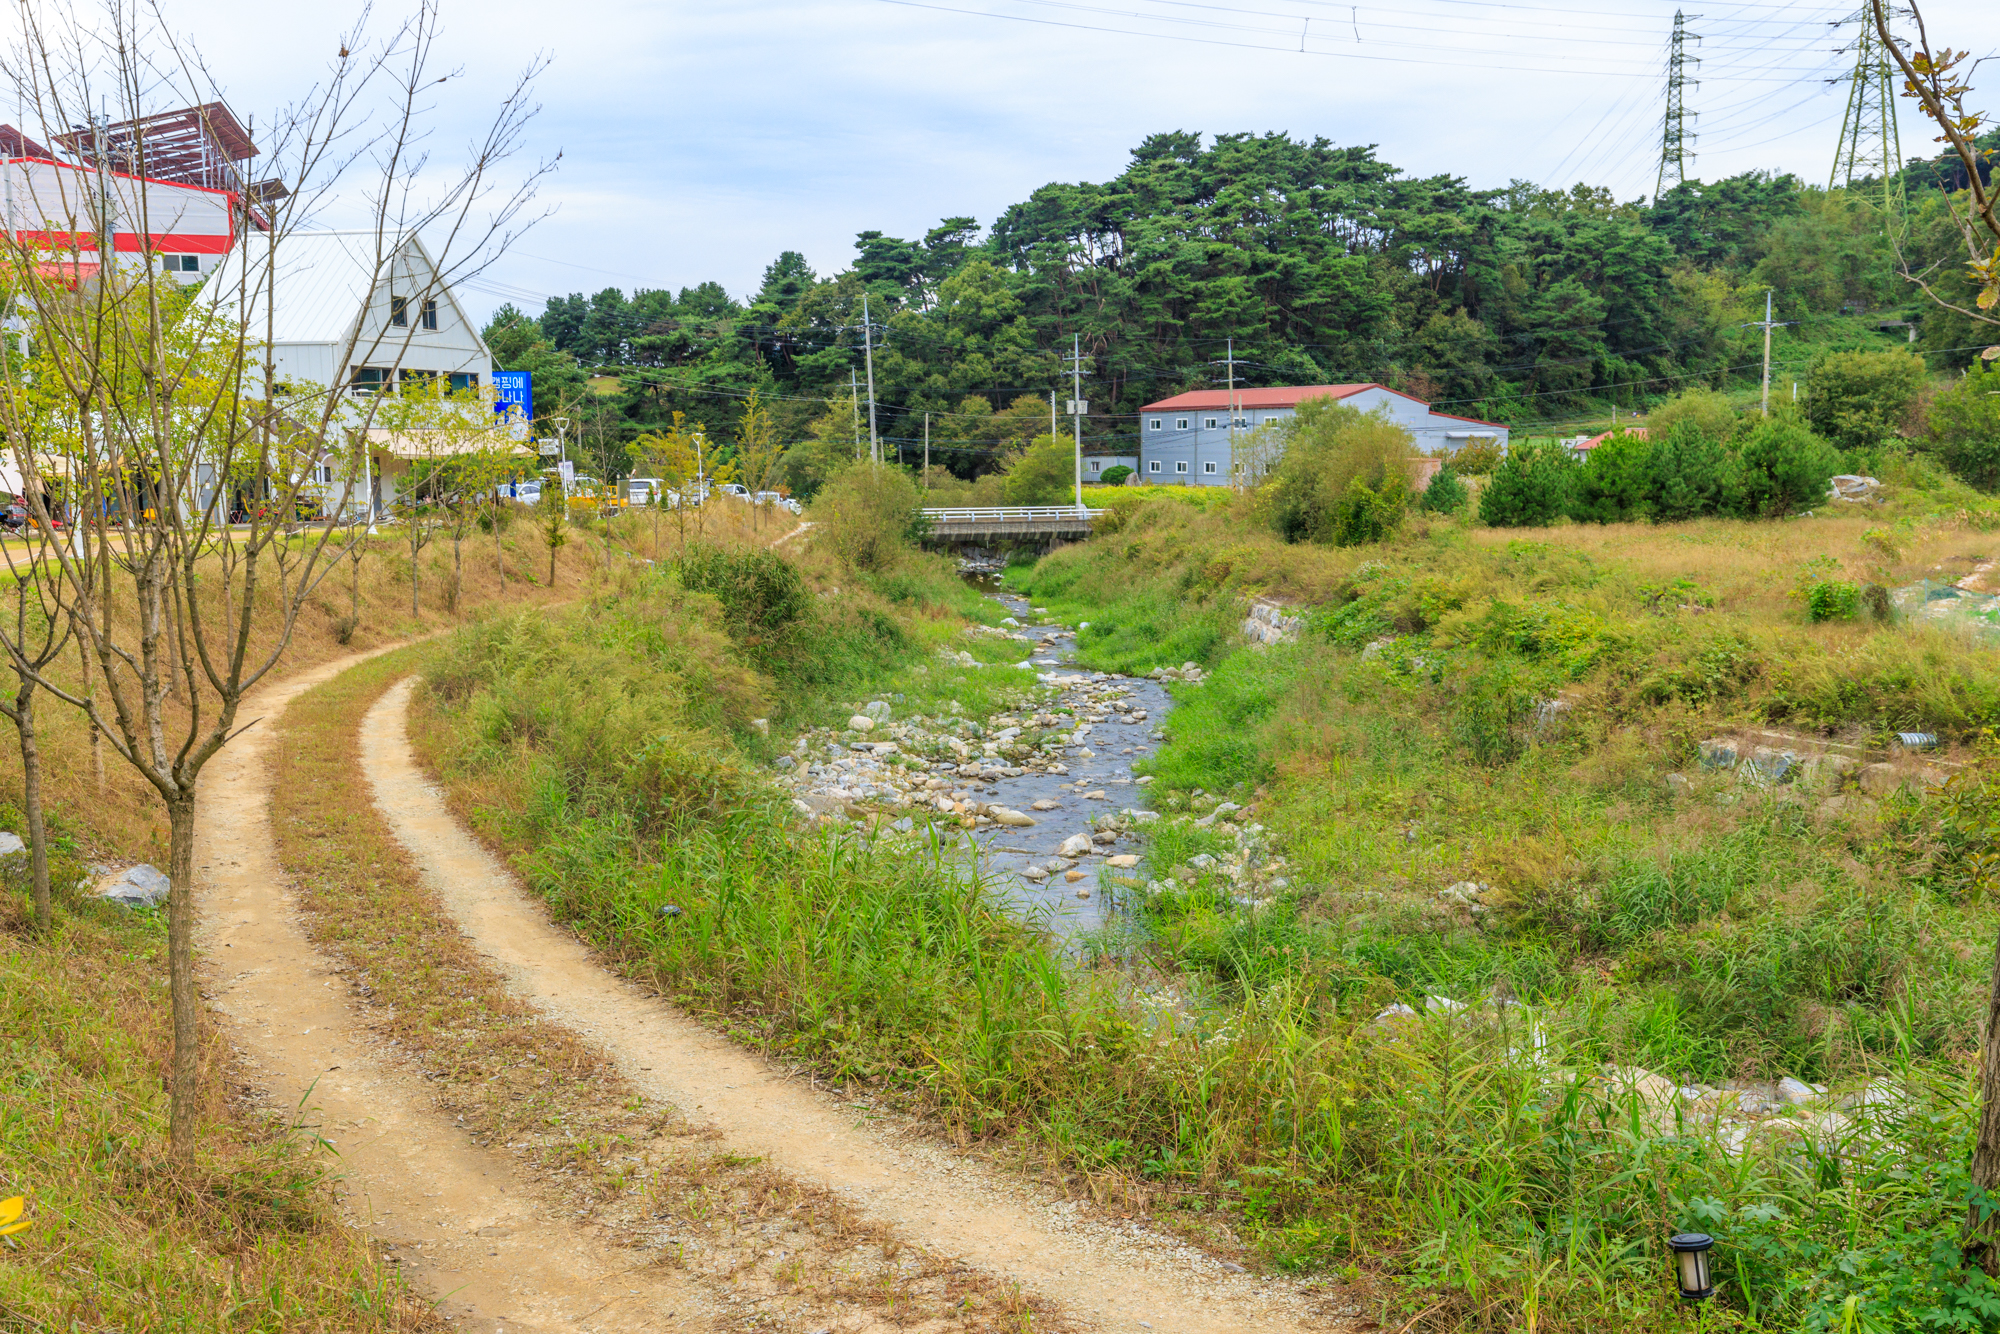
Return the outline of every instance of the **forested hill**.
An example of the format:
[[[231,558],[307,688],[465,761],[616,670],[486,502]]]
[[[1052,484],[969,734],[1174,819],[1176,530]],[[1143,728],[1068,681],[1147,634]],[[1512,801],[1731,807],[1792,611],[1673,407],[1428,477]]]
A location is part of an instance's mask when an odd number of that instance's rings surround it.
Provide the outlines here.
[[[1526,424],[1608,401],[1633,406],[1757,359],[1746,320],[1762,317],[1762,291],[1774,288],[1781,321],[1859,310],[1917,309],[1883,237],[1880,190],[1825,191],[1765,173],[1679,186],[1648,207],[1595,188],[1472,190],[1461,176],[1407,176],[1366,148],[1285,136],[1171,134],[1149,137],[1112,181],[1045,185],[983,229],[972,217],[951,217],[916,240],[862,232],[847,271],[817,276],[795,251],[780,255],[746,303],[716,285],[551,299],[537,320],[504,308],[491,331],[500,360],[542,372],[544,409],[583,383],[567,360],[620,375],[620,392],[584,403],[607,437],[667,424],[678,409],[725,440],[740,397],[756,387],[792,435],[849,394],[850,374],[860,369],[863,290],[876,328],[875,375],[885,437],[915,442],[929,411],[935,447],[964,462],[1004,446],[1047,417],[1020,397],[1068,396],[1070,351],[1080,341],[1093,438],[1105,447],[1135,437],[1138,405],[1185,389],[1221,384],[1232,347],[1239,381],[1254,384],[1380,380],[1433,400],[1444,410]],[[1911,246],[1953,262],[1937,191],[1912,171]],[[1965,341],[1931,320],[1926,340],[1940,347]]]

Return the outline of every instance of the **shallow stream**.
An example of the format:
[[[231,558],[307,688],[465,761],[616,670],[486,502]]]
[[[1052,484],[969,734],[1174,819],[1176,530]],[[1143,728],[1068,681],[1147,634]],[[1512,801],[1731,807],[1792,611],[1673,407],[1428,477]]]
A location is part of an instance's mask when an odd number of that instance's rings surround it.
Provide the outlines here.
[[[1031,827],[981,827],[968,836],[979,846],[981,863],[1026,916],[1065,936],[1101,925],[1115,905],[1098,883],[1109,857],[1138,852],[1138,840],[1129,831],[1083,858],[1059,858],[1058,848],[1074,835],[1093,835],[1092,818],[1143,806],[1144,786],[1133,781],[1133,766],[1161,745],[1160,725],[1173,703],[1164,684],[1148,678],[1087,671],[1075,666],[1076,632],[1036,618],[1028,600],[999,588],[995,577],[970,577],[981,592],[1001,603],[1022,626],[1018,632],[1038,642],[1030,661],[1047,684],[1058,684],[1062,695],[1047,707],[1070,707],[1086,731],[1080,744],[1065,746],[1062,761],[1068,774],[1028,772],[1018,777],[996,777],[978,785],[982,801],[1027,813],[1039,822]],[[1039,883],[1020,874],[1033,865],[1050,871]],[[1114,694],[1130,708],[1124,712],[1109,707]],[[1058,803],[1054,809],[1034,810],[1037,801]],[[1071,869],[1084,872],[1079,881],[1066,878]]]

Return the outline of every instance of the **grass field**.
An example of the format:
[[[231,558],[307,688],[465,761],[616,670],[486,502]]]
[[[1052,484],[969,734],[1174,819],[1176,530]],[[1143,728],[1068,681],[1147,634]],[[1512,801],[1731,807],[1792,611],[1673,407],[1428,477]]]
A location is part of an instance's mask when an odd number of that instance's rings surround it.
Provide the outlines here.
[[[162,1075],[171,1041],[162,914],[113,908],[78,890],[92,863],[166,862],[165,822],[155,795],[105,746],[101,780],[78,712],[44,696],[40,708],[57,909],[52,935],[34,929],[19,857],[0,866],[0,1197],[26,1196],[30,1229],[0,1242],[0,1328],[27,1330],[380,1332],[441,1328],[427,1303],[411,1299],[367,1241],[337,1224],[327,1159],[307,1133],[264,1120],[239,1093],[245,1078],[218,1030],[204,1052],[200,1146],[192,1169],[175,1169],[166,1158],[166,1097]],[[569,596],[603,564],[583,542],[561,553],[558,589],[547,589],[520,568],[547,572],[523,526],[506,535],[509,577],[502,583],[489,534],[467,544],[463,593],[455,613],[444,605],[452,552],[444,541],[420,554],[421,616],[411,617],[408,549],[392,531],[363,548],[359,564],[341,563],[308,603],[280,676],[359,649],[459,623],[504,602],[520,607]],[[19,757],[10,734],[0,753],[0,795],[19,803]],[[0,827],[25,833],[18,804],[0,807]]]

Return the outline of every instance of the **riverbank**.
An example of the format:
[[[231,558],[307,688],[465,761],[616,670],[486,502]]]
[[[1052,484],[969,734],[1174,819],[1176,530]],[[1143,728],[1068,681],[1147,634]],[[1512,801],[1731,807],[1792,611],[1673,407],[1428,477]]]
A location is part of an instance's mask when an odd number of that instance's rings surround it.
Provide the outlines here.
[[[1323,1141],[1302,1145],[1270,1211],[1328,1263],[1359,1255],[1471,1328],[1478,1310],[1539,1311],[1540,1328],[1667,1327],[1665,1235],[1707,1231],[1725,1296],[1713,1316],[1754,1328],[1824,1328],[1858,1312],[1886,1328],[1989,1319],[2000,1293],[1955,1258],[1976,1105],[1973,1057],[1997,915],[1973,885],[1963,832],[2000,805],[1973,728],[1997,676],[1990,648],[1919,622],[1808,622],[1801,587],[1979,576],[1985,537],[1945,521],[1886,539],[1855,522],[1550,529],[1532,541],[1437,521],[1365,549],[1291,547],[1225,515],[1142,506],[1118,534],[1009,571],[1009,583],[1064,618],[1090,623],[1079,647],[1085,666],[1140,672],[1200,644],[1206,681],[1177,691],[1151,794],[1163,813],[1221,797],[1250,806],[1296,866],[1287,891],[1261,909],[1154,896],[1147,924],[1191,992],[1236,996],[1245,1011],[1318,997],[1299,1017],[1332,1110]],[[1299,623],[1268,645],[1238,635],[1250,594],[1273,596]],[[1880,733],[1920,728],[1942,735],[1937,752],[1891,754]]]

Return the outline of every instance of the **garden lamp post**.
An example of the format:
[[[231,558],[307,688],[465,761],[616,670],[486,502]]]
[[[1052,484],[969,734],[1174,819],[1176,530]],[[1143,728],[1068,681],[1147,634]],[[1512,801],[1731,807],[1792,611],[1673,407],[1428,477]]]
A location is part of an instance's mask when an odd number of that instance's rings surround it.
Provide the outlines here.
[[[566,461],[566,430],[570,420],[562,416],[551,417],[551,422],[558,431],[559,457],[559,470],[562,462]],[[568,478],[564,477],[560,479],[566,500],[569,492],[569,483]]]
[[[1680,1233],[1669,1238],[1668,1244],[1675,1257],[1677,1268],[1676,1277],[1681,1298],[1685,1301],[1698,1302],[1708,1300],[1714,1295],[1709,1266],[1709,1253],[1715,1240],[1705,1233]]]

